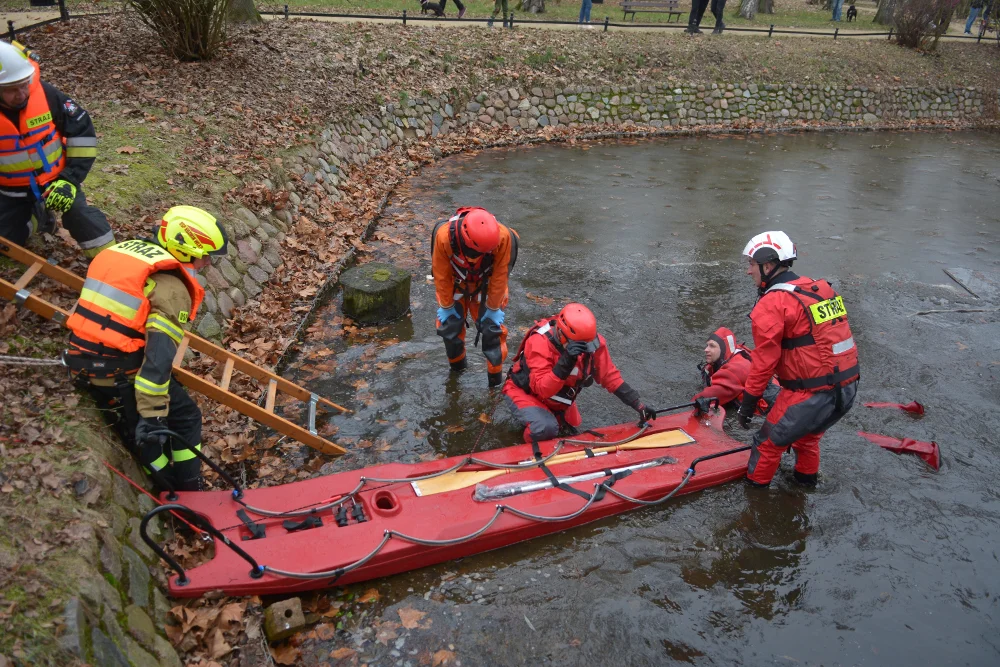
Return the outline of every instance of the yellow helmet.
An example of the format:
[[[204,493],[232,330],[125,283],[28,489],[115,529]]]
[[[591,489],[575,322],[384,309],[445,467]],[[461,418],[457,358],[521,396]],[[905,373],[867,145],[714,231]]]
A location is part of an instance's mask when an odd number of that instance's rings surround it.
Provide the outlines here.
[[[173,207],[166,212],[156,232],[156,241],[181,262],[189,263],[193,260],[208,255],[225,255],[229,246],[226,232],[213,215],[200,208],[182,205]]]

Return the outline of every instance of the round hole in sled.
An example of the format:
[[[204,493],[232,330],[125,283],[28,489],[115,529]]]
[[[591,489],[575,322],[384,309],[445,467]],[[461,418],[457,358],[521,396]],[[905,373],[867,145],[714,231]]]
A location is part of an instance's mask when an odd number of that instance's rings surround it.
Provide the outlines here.
[[[378,492],[373,496],[372,501],[374,509],[378,513],[386,516],[393,515],[399,512],[401,507],[395,495],[389,491],[383,490]]]

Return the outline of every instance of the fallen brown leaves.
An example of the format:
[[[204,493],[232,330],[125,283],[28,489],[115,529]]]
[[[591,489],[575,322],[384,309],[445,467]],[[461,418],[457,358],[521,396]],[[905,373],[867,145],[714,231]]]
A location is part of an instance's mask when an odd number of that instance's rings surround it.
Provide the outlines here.
[[[192,606],[176,606],[170,610],[165,630],[172,644],[183,653],[195,653],[213,660],[221,659],[232,651],[232,644],[236,643],[244,629],[244,616],[248,602],[217,601],[199,600]]]

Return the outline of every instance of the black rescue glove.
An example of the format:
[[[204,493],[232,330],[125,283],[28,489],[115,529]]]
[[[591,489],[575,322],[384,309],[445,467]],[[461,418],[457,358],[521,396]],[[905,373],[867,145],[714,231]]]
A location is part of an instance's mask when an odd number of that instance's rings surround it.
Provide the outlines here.
[[[702,397],[694,400],[694,416],[699,419],[701,416],[710,412],[712,408],[712,402],[718,399],[711,397]]]
[[[577,341],[569,341],[560,356],[553,368],[552,373],[562,380],[567,379],[575,366],[577,362],[577,358],[586,351],[587,346],[585,342]]]
[[[751,422],[758,403],[761,397],[752,395],[744,391],[744,396],[737,414],[738,418],[738,422],[741,428],[748,429],[751,427]]]
[[[148,418],[140,417],[137,423],[135,437],[140,463],[148,468],[163,455],[168,439],[167,434],[152,434],[167,428],[167,418],[160,417]]]
[[[656,416],[655,410],[649,407],[644,404],[640,404],[636,409],[639,414],[641,424],[644,423],[655,420]]]

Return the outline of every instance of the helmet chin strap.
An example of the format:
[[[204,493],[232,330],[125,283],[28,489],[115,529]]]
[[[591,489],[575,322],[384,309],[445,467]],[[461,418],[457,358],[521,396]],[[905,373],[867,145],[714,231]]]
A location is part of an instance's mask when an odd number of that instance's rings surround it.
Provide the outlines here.
[[[758,291],[760,295],[763,295],[767,288],[768,284],[779,271],[782,268],[780,263],[776,262],[772,270],[765,274],[762,270],[761,272],[761,285],[758,286]]]

